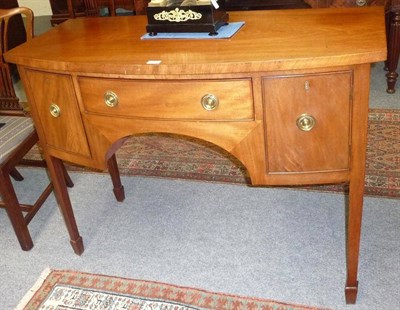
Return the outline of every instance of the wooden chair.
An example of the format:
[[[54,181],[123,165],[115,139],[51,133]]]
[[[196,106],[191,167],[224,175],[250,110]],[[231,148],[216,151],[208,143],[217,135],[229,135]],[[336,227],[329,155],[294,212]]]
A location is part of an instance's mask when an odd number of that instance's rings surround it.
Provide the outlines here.
[[[15,192],[10,176],[17,181],[23,180],[22,176],[15,167],[32,147],[38,142],[38,137],[32,121],[29,117],[24,117],[23,109],[13,106],[2,105],[0,111],[0,192],[2,199],[0,202],[0,207],[5,208],[11,222],[20,245],[23,250],[29,250],[34,246],[28,229],[28,225],[34,216],[43,204],[52,191],[52,184],[48,185],[36,201],[30,205],[20,203]],[[8,33],[9,21],[12,17],[21,15],[22,14],[26,16],[26,37],[29,41],[33,36],[33,14],[31,10],[26,8],[13,8],[15,9],[0,10],[0,68],[2,76],[10,76],[10,65],[4,61],[3,53],[8,50]],[[73,183],[65,171],[67,185],[73,186]],[[11,81],[8,86],[11,93],[15,93]],[[39,165],[44,165],[44,160],[36,164]]]
[[[22,108],[17,110],[13,107],[9,109],[0,106],[0,194],[2,201],[0,201],[0,207],[5,209],[10,220],[18,240],[22,249],[28,251],[34,246],[28,229],[28,225],[52,191],[53,188],[51,183],[47,186],[37,200],[32,204],[20,204],[10,177],[19,182],[24,179],[15,167],[22,162],[25,155],[37,144],[39,140],[31,118],[25,116]],[[26,36],[28,41],[33,38],[33,12],[27,8],[20,7],[6,10],[0,9],[0,69],[2,75],[9,74],[9,64],[4,61],[3,55],[8,49],[8,30],[9,20],[13,17],[21,14],[26,16]],[[124,193],[124,189],[121,183],[115,156],[114,154],[108,162],[108,165],[114,187],[114,193],[118,201],[122,201],[125,197]],[[67,186],[72,187],[73,184],[64,166],[64,173]],[[45,167],[45,161],[41,160],[34,163],[32,161],[28,162],[37,166]]]

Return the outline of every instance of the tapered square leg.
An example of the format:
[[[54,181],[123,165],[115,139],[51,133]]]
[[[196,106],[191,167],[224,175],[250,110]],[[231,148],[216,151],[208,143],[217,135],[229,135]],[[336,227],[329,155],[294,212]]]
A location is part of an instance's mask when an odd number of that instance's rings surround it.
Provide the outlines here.
[[[115,154],[111,156],[107,162],[109,173],[111,177],[113,185],[113,191],[117,201],[121,202],[125,199],[125,195],[124,188],[121,182],[120,177],[118,166]]]
[[[60,159],[49,156],[46,156],[46,160],[49,172],[54,188],[54,192],[58,202],[60,209],[62,215],[68,231],[70,238],[70,242],[72,247],[74,251],[77,255],[81,255],[84,251],[84,247],[82,238],[79,233],[69,196],[67,189],[67,187],[63,162]]]
[[[346,285],[345,292],[346,304],[355,304],[357,299],[358,287],[358,280],[355,285],[351,286],[350,285]]]

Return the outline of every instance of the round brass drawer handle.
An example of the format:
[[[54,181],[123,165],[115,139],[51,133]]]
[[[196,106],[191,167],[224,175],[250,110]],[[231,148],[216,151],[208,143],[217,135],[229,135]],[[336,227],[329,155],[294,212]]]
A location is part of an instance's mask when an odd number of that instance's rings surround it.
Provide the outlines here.
[[[219,104],[219,100],[218,97],[212,94],[205,94],[201,99],[201,104],[204,109],[208,111],[216,110]]]
[[[61,112],[61,111],[58,105],[53,103],[50,106],[49,111],[50,109],[50,114],[54,117],[56,118],[60,116]]]
[[[105,104],[109,107],[116,107],[118,105],[119,101],[119,99],[117,95],[112,91],[106,91],[104,95],[104,100]]]
[[[367,0],[356,0],[357,7],[358,6],[365,6],[367,4]]]
[[[303,114],[297,119],[296,124],[299,129],[303,131],[309,131],[313,129],[316,123],[316,121],[314,117],[310,115],[306,114]]]

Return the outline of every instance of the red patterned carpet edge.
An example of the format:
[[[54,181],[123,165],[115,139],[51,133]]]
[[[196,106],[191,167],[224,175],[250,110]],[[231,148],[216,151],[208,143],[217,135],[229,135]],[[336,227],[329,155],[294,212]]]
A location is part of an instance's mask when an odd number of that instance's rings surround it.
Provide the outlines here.
[[[319,308],[290,304],[277,301],[239,296],[213,292],[200,289],[180,286],[158,282],[130,279],[111,276],[64,270],[45,270],[40,277],[35,285],[20,302],[16,310],[52,309],[77,309],[81,310],[92,309],[128,309],[132,310],[150,308],[155,310],[170,309],[180,310],[197,309],[203,309],[268,310],[323,310]]]
[[[366,180],[365,190],[367,195],[376,196],[383,196],[395,198],[400,198],[400,109],[370,109],[367,153]]]
[[[241,184],[245,185],[250,184],[250,179],[244,166],[238,160],[228,153],[214,145],[197,139],[160,134],[148,134],[150,135],[134,136],[129,139],[122,148],[117,151],[117,160],[121,174],[129,176],[141,176],[175,178],[214,182]],[[392,198],[400,198],[400,109],[371,109],[369,115],[369,124],[365,186],[365,195]],[[343,192],[346,188],[342,185],[325,185],[323,186],[302,187],[299,189],[334,192]],[[67,166],[71,170],[84,170],[80,167]]]

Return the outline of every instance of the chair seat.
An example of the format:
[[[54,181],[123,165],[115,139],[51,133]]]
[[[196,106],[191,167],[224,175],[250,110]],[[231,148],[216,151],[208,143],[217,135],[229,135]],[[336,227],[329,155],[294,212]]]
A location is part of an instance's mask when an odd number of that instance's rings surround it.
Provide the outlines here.
[[[5,162],[9,155],[12,154],[13,150],[17,148],[22,141],[35,131],[35,129],[32,121],[30,117],[8,116],[0,116],[0,123],[6,124],[0,128],[0,165]]]

